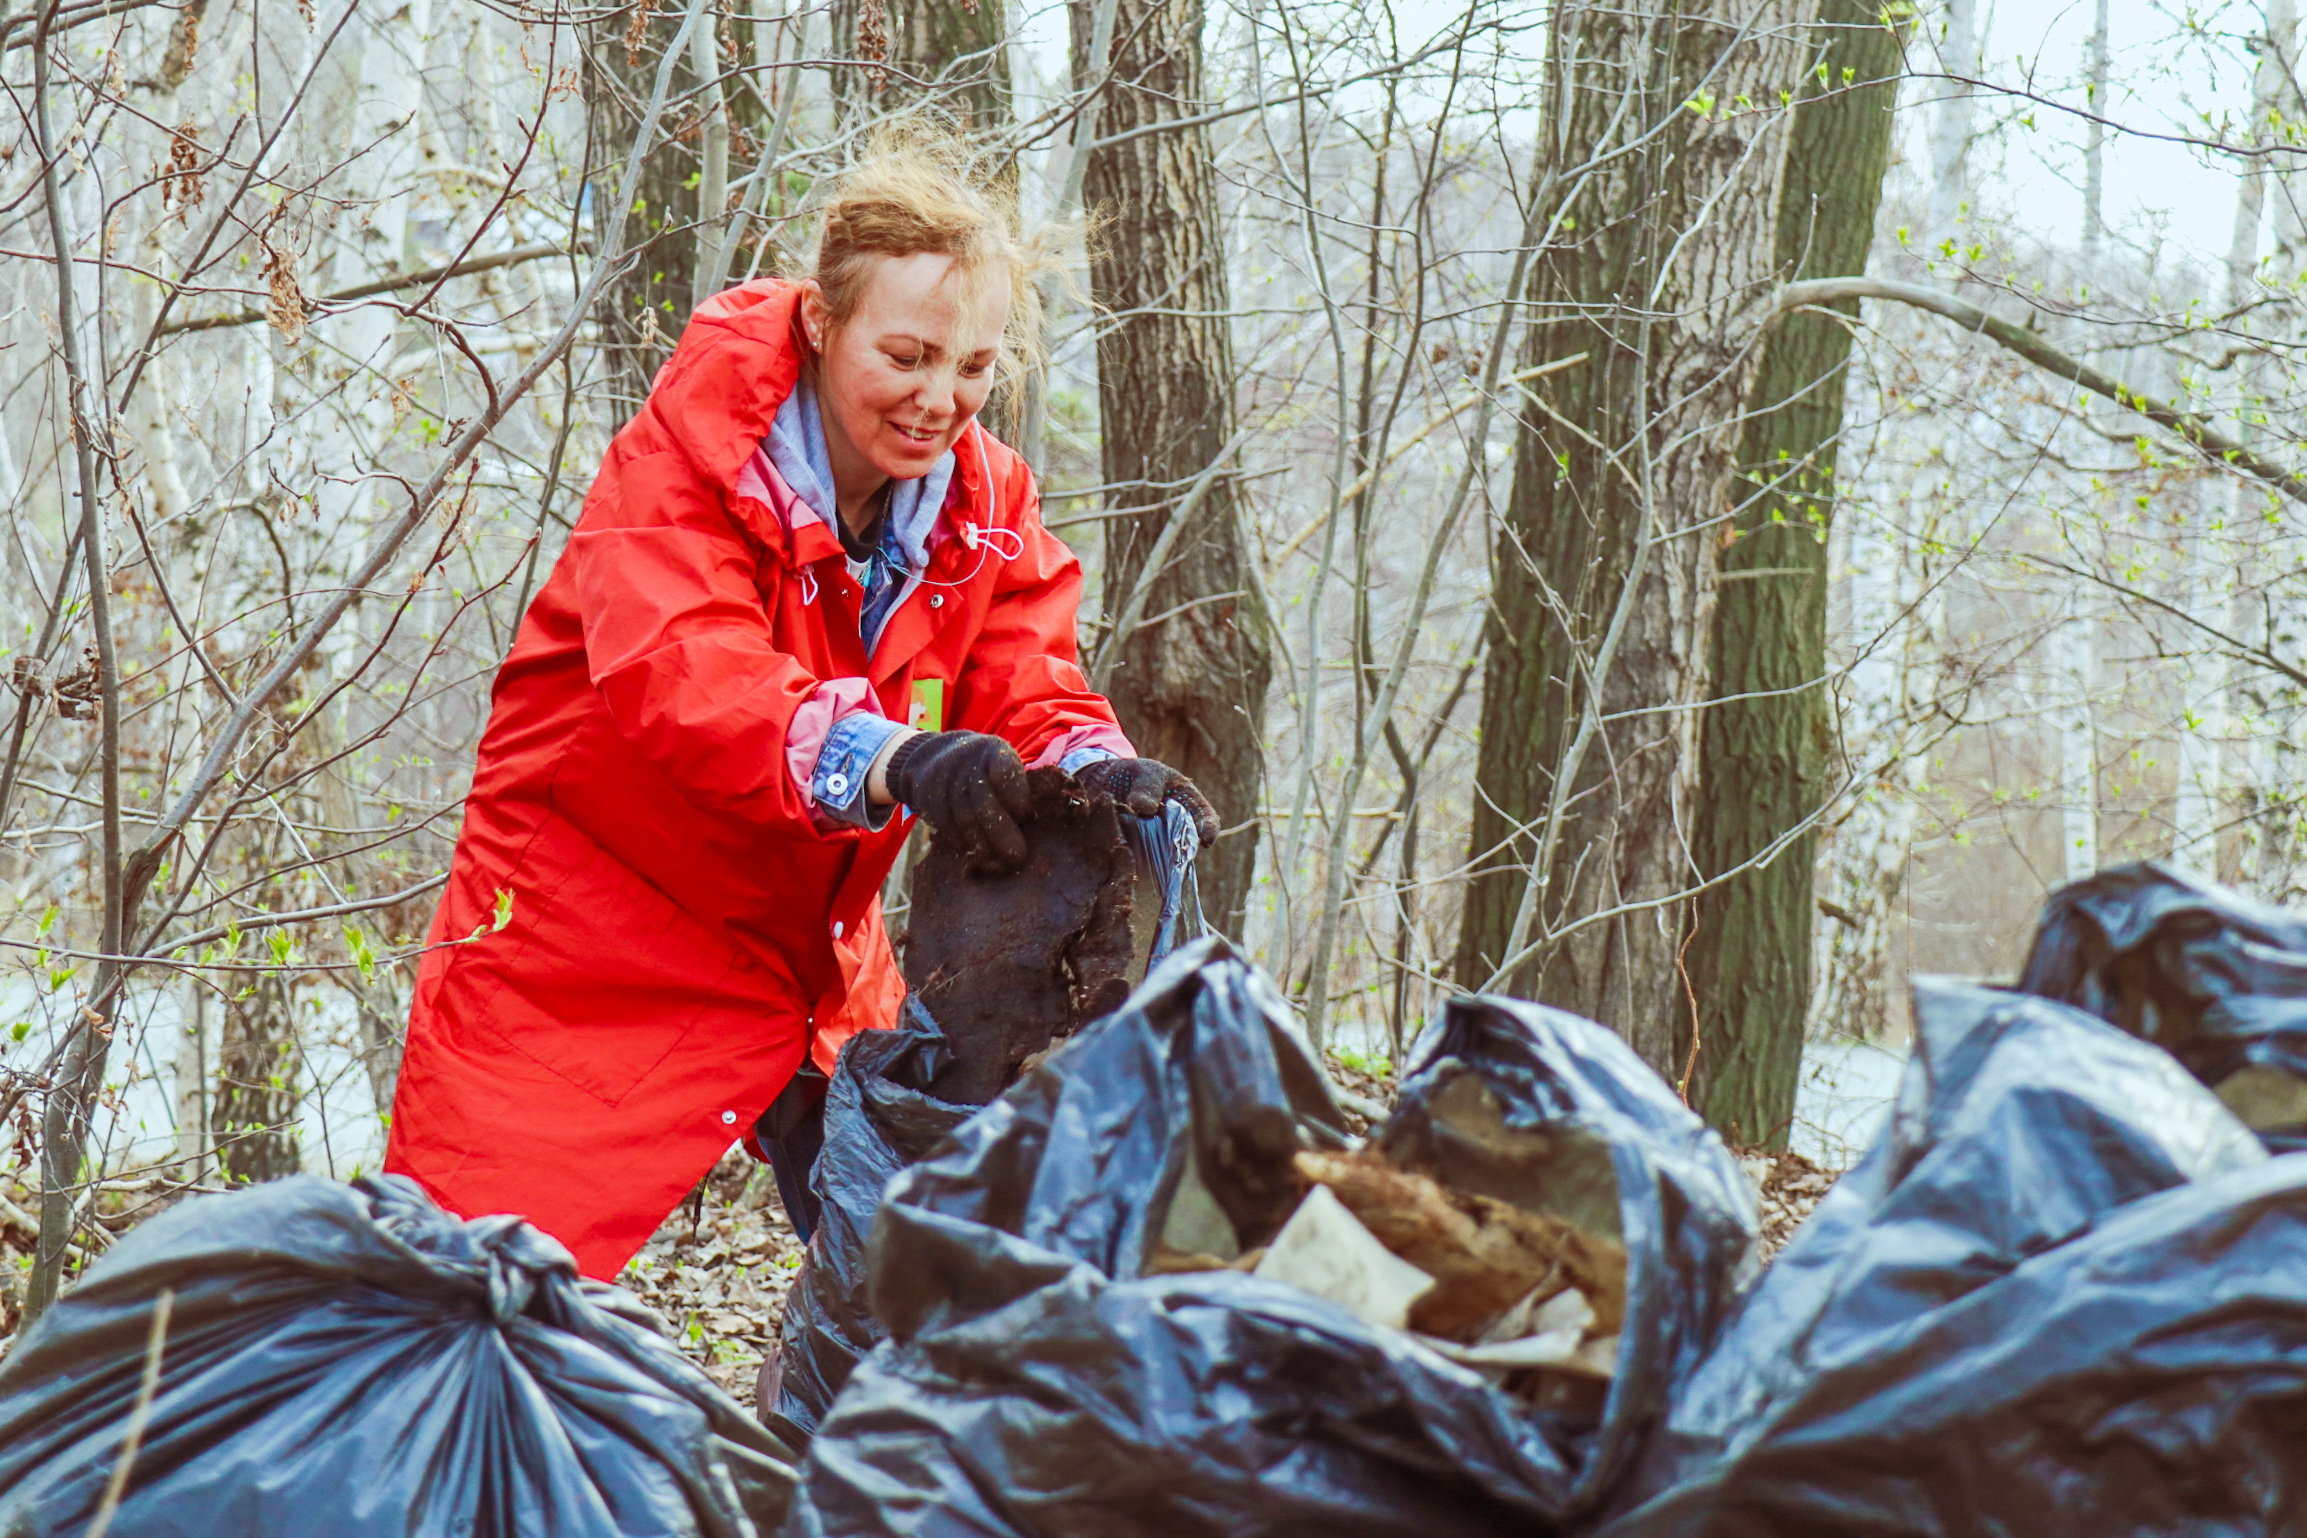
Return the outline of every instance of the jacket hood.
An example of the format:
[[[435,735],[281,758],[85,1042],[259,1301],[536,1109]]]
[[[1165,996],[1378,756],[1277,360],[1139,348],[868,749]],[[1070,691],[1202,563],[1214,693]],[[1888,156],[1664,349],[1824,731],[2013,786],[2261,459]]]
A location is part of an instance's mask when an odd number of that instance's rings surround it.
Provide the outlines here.
[[[760,279],[714,296],[697,310],[653,384],[645,409],[711,487],[734,499],[742,470],[770,434],[778,411],[794,390],[810,353],[798,319],[800,287],[787,279]],[[973,507],[987,507],[987,476],[1004,477],[1011,454],[973,421],[956,444],[954,473]]]

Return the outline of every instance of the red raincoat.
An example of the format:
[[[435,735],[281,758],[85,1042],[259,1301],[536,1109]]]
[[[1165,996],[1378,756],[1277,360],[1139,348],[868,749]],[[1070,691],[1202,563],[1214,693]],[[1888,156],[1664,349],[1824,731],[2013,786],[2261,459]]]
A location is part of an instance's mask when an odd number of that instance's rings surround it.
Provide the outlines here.
[[[878,892],[906,836],[902,815],[878,832],[835,826],[812,810],[806,776],[831,698],[903,721],[999,734],[1032,763],[1093,739],[1126,751],[1112,713],[1075,664],[1079,563],[1042,525],[1030,471],[975,424],[965,431],[924,576],[893,612],[869,661],[859,638],[859,592],[831,529],[738,487],[806,358],[792,285],[766,280],[720,295],[697,313],[639,415],[614,440],[573,534],[499,673],[455,859],[418,977],[385,1166],[414,1177],[455,1213],[520,1212],[570,1245],[586,1274],[610,1278],[784,1086],[807,1052],[824,1068],[854,1031],[891,1025],[904,992],[880,917]],[[510,893],[509,923],[492,930],[502,893]]]

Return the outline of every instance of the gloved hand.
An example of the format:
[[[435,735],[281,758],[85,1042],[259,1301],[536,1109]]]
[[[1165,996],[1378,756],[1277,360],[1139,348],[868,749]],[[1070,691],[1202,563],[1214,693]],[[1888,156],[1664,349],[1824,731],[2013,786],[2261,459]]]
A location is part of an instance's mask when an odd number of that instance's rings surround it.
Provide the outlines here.
[[[1029,848],[1017,823],[1030,812],[1031,802],[1023,763],[1011,745],[997,736],[959,730],[918,734],[903,741],[892,752],[882,772],[889,793],[936,829],[962,838],[971,870],[985,874],[1002,874],[1019,868],[1027,858]]]
[[[1177,801],[1191,813],[1203,848],[1208,848],[1218,837],[1219,823],[1215,810],[1189,778],[1156,760],[1141,758],[1116,758],[1089,762],[1073,773],[1075,781],[1093,792],[1104,792],[1118,805],[1141,817],[1158,816],[1165,801]]]

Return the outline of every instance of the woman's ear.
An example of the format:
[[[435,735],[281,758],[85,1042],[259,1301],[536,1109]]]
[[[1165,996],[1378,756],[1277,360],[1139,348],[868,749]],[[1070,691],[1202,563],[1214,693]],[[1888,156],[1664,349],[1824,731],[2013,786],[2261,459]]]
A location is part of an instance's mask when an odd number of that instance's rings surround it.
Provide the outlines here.
[[[829,311],[821,285],[815,278],[800,280],[800,316],[805,337],[813,350],[822,352],[830,323]]]

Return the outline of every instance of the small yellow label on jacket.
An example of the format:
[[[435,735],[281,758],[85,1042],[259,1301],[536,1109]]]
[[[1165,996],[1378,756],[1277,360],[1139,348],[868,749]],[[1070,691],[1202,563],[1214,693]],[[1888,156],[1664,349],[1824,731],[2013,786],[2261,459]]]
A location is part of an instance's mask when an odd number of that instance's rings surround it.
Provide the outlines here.
[[[926,732],[939,732],[944,730],[945,682],[941,679],[918,679],[912,683],[913,698],[907,725]]]

